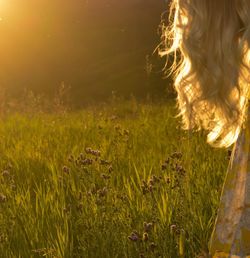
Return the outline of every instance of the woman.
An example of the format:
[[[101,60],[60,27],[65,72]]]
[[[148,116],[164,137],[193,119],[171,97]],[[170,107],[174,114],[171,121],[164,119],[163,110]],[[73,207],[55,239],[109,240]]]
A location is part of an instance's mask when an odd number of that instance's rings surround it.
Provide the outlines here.
[[[184,130],[199,130],[204,129],[208,131],[207,143],[216,148],[226,148],[234,144],[221,196],[220,203],[213,231],[209,243],[209,252],[212,257],[250,257],[250,162],[249,151],[250,137],[249,104],[250,94],[249,90],[250,82],[250,0],[173,0],[170,9],[170,25],[163,30],[164,49],[160,50],[159,54],[163,56],[173,53],[174,61],[170,69],[170,73],[174,72],[174,86],[177,92],[177,107],[180,112],[177,117],[181,116]]]

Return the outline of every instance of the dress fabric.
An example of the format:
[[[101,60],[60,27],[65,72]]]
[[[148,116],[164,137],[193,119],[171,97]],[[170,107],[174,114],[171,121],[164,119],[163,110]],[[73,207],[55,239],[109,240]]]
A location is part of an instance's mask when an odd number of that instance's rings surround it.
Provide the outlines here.
[[[250,258],[250,155],[249,151],[250,139],[250,106],[248,110],[246,126],[240,133],[238,138],[233,147],[220,198],[220,202],[214,228],[209,241],[209,257],[216,258]]]

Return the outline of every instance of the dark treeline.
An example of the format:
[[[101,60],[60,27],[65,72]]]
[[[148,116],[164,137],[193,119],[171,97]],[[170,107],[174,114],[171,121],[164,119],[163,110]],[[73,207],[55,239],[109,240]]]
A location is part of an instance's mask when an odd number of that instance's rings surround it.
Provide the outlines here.
[[[1,39],[0,44],[0,85],[16,96],[25,88],[31,89],[36,93],[53,94],[63,81],[65,85],[71,86],[71,92],[75,105],[79,106],[88,100],[102,100],[111,95],[112,90],[124,96],[128,96],[132,93],[138,97],[143,97],[149,93],[163,96],[167,87],[167,81],[162,80],[163,74],[161,70],[166,60],[158,58],[157,54],[152,56],[153,51],[160,42],[159,27],[162,13],[167,9],[167,2],[163,0],[128,0],[124,1],[110,0],[38,0],[34,1],[26,0],[12,0],[2,11],[2,19],[0,26]]]

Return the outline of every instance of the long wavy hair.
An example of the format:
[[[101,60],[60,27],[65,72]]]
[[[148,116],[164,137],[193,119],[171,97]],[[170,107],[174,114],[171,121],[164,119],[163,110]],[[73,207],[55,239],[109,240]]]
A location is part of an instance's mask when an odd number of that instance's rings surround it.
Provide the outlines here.
[[[211,146],[219,148],[224,147],[228,147],[237,141],[241,128],[246,126],[249,89],[250,83],[250,53],[249,49],[250,39],[250,0],[172,0],[169,11],[169,23],[166,25],[162,24],[162,43],[158,50],[161,56],[167,56],[167,64],[169,59],[169,55],[173,57],[173,64],[165,71],[174,75],[174,87],[177,92],[177,107],[180,112],[176,117],[182,116],[182,129],[198,131],[202,129],[208,130],[207,141]]]

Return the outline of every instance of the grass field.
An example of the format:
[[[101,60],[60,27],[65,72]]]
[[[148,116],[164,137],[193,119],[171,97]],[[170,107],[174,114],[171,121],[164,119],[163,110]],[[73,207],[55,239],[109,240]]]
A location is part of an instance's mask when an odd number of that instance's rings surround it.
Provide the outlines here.
[[[188,139],[188,133],[180,129],[180,120],[173,117],[177,114],[172,101],[161,103],[139,103],[134,99],[126,101],[115,101],[110,104],[87,108],[79,112],[60,114],[10,114],[1,118],[0,129],[0,257],[58,257],[110,258],[121,257],[162,257],[166,258],[185,257],[193,258],[207,249],[207,245],[217,211],[221,189],[228,163],[228,154],[226,149],[214,149],[207,144],[204,132],[193,133]]]

